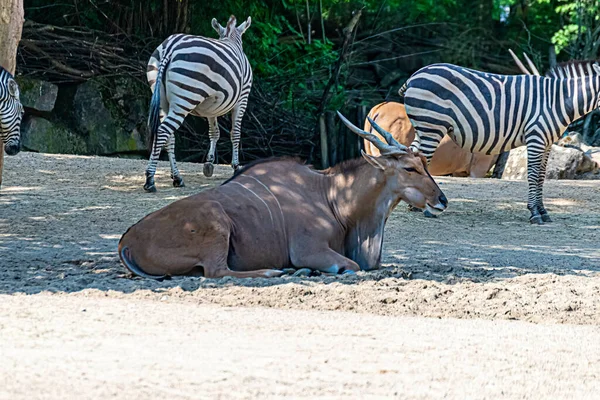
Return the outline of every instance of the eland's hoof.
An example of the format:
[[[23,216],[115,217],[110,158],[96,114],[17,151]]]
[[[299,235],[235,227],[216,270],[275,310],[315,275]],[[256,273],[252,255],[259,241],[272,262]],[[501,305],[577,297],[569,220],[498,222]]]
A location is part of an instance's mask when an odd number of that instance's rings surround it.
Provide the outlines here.
[[[173,186],[176,187],[185,187],[185,184],[183,180],[180,176],[175,176],[173,179]]]
[[[413,206],[409,204],[408,206],[408,210],[412,212],[422,212],[423,210],[419,208]]]
[[[267,278],[273,278],[282,276],[285,273],[281,270],[277,270],[276,269],[265,272],[265,276]]]
[[[297,277],[306,277],[310,276],[313,271],[311,269],[307,268],[300,268],[302,269],[298,269],[296,272],[292,274],[292,276]]]
[[[529,220],[531,224],[543,225],[544,223],[541,215],[532,215]]]
[[[350,269],[347,269],[342,272],[343,275],[356,275],[356,272]]]
[[[210,162],[206,162],[205,164],[204,162],[203,173],[206,177],[211,177],[213,174],[214,169],[214,165]]]
[[[423,213],[426,218],[437,218],[437,216],[431,213],[431,212],[427,210],[426,209]]]

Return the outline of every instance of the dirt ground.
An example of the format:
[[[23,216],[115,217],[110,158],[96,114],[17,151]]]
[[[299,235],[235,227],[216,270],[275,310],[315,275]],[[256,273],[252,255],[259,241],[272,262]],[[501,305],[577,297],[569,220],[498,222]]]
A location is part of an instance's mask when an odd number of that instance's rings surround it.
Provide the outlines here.
[[[457,398],[538,397],[540,388],[557,395],[598,393],[592,386],[598,379],[598,327],[572,326],[600,324],[600,181],[548,181],[545,186],[546,204],[555,222],[541,227],[528,224],[526,182],[483,179],[437,178],[450,201],[449,209],[437,219],[427,219],[400,204],[387,223],[382,270],[350,276],[286,277],[271,279],[232,279],[176,278],[162,283],[131,277],[118,261],[116,247],[121,234],[143,216],[175,200],[223,182],[231,173],[229,166],[218,167],[212,179],[203,178],[200,164],[180,164],[187,188],[171,188],[167,163],[161,163],[157,175],[158,194],[145,194],[142,189],[145,161],[107,158],[23,153],[6,159],[0,199],[0,354],[8,354],[9,363],[0,363],[0,382],[12,382],[0,389],[0,398],[78,398],[115,396],[132,398],[136,392],[184,399],[205,388],[198,371],[217,366],[206,389],[209,397],[235,398],[227,388],[236,381],[236,397],[277,396],[307,397],[314,393],[329,398],[360,393],[366,397]],[[284,362],[286,345],[303,355]],[[232,344],[224,343],[217,350],[211,344],[222,335],[229,339],[229,328]],[[108,360],[104,355],[122,351],[133,358]],[[486,387],[480,392],[467,391],[472,380]],[[313,368],[313,362],[329,357],[333,364]],[[126,372],[122,377],[113,369],[115,361]],[[567,356],[566,364],[543,365]],[[195,349],[187,354],[178,337]],[[435,363],[435,368],[423,374],[425,363]],[[267,346],[262,340],[274,339],[278,346]],[[97,308],[98,315],[80,311]],[[193,354],[201,359],[187,365]],[[245,349],[244,338],[255,343]],[[178,350],[168,357],[170,344]],[[577,385],[578,391],[561,391]],[[97,367],[103,371],[92,380]],[[171,378],[187,384],[168,383]],[[473,347],[465,343],[475,337]],[[201,370],[189,371],[195,365]]]

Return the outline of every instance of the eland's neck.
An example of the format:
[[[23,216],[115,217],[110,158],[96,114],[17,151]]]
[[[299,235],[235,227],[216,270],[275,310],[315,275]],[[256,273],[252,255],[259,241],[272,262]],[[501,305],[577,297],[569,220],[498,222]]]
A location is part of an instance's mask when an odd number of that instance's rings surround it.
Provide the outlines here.
[[[358,165],[350,166],[345,172],[342,167],[340,171],[329,176],[329,186],[327,192],[328,201],[337,217],[344,227],[349,228],[364,220],[378,223],[380,219],[386,219],[392,209],[398,202],[397,195],[392,194],[386,187],[386,178],[384,172],[373,167],[365,161]]]

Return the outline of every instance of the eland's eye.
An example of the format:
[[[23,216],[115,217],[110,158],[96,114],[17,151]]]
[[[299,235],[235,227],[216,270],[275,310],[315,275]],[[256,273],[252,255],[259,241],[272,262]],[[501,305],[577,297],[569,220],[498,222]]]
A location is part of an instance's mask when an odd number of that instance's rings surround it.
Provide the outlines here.
[[[403,168],[408,172],[416,172],[416,169],[411,167],[407,168]]]

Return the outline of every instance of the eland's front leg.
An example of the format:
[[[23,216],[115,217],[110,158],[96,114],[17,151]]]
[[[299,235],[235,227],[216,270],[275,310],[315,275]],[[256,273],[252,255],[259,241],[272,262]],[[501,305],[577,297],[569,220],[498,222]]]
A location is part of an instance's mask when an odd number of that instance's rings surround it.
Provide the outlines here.
[[[217,117],[208,117],[209,129],[210,146],[208,154],[207,159],[204,165],[203,172],[206,177],[210,177],[213,175],[215,158],[216,147],[220,134]]]
[[[294,252],[291,260],[294,267],[301,269],[302,268],[306,268],[332,274],[345,273],[343,274],[352,273],[360,270],[360,266],[352,260],[340,254],[329,248],[323,248],[311,249],[306,247],[301,250]]]

